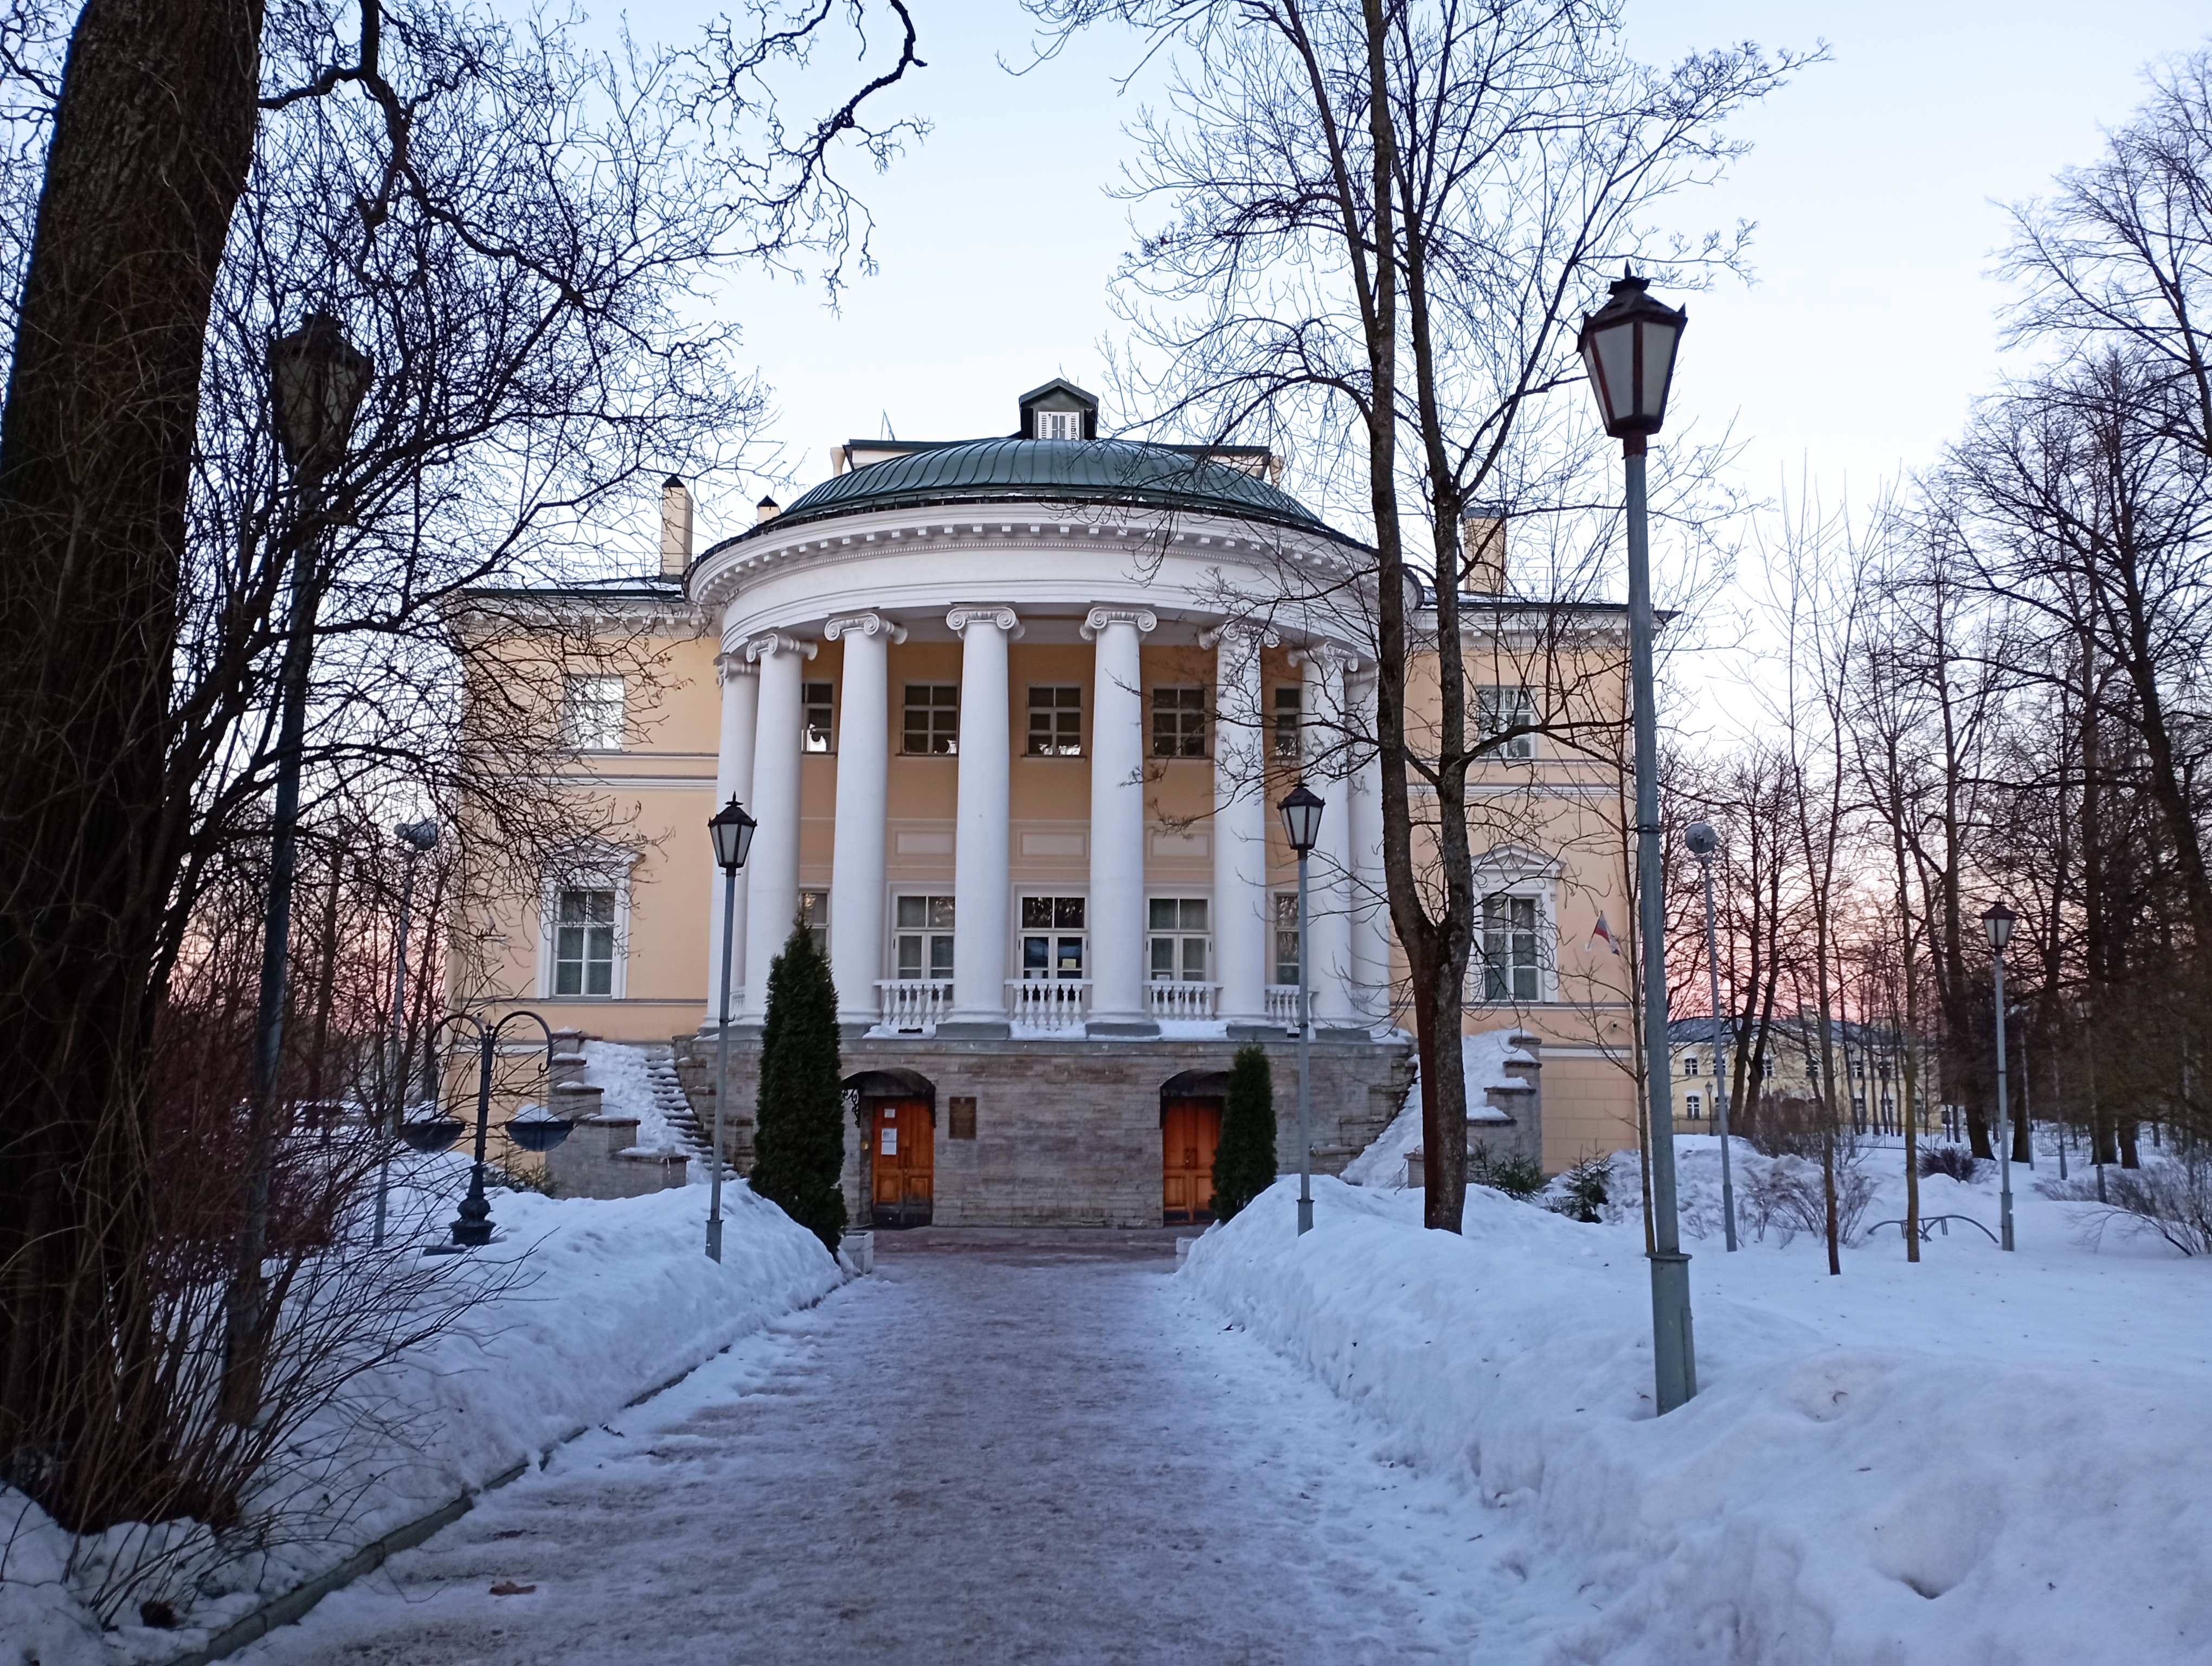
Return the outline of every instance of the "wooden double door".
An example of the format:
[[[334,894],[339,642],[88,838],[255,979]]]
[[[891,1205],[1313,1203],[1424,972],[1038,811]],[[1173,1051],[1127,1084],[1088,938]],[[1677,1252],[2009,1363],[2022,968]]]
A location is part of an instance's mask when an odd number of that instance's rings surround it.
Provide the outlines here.
[[[1205,1223],[1212,1221],[1213,1164],[1219,1136],[1222,1110],[1221,1100],[1212,1098],[1169,1099],[1163,1107],[1163,1223],[1168,1225]]]
[[[872,1225],[888,1227],[926,1225],[931,1221],[933,1202],[933,1114],[926,1099],[872,1100],[870,1147],[872,1177]]]

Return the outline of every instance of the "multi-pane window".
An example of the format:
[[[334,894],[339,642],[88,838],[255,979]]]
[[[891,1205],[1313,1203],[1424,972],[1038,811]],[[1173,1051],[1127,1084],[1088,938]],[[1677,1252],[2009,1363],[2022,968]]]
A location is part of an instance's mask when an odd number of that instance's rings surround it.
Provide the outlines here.
[[[1082,897],[1024,896],[1020,900],[1021,976],[1024,980],[1080,979],[1085,976],[1085,901]]]
[[[1149,977],[1155,981],[1205,982],[1208,974],[1207,900],[1203,898],[1153,898],[1149,900]]]
[[[1083,438],[1084,419],[1082,411],[1040,410],[1033,412],[1036,438],[1046,440],[1079,440]]]
[[[1499,745],[1492,755],[1513,758],[1534,757],[1534,735],[1525,731],[1536,721],[1531,690],[1525,686],[1490,686],[1478,687],[1476,700],[1479,735],[1487,740],[1516,728],[1523,730]]]
[[[950,980],[954,975],[954,899],[949,896],[901,895],[895,901],[895,949],[898,978],[904,980]]]
[[[1272,749],[1275,759],[1295,763],[1301,757],[1301,732],[1303,705],[1303,689],[1298,684],[1278,685],[1273,691]]]
[[[957,684],[908,684],[904,685],[902,751],[909,755],[951,755],[957,752],[959,690]]]
[[[615,947],[615,891],[611,889],[564,888],[558,892],[554,936],[554,994],[557,995],[611,995]]]
[[[1295,985],[1299,982],[1300,958],[1298,900],[1296,892],[1279,892],[1273,897],[1274,982],[1279,985]]]
[[[817,950],[826,957],[828,952],[829,892],[822,891],[802,891],[799,895],[799,915],[800,922],[812,938]]]
[[[1700,1093],[1692,1092],[1685,1096],[1685,1113],[1686,1119],[1693,1122],[1702,1120],[1702,1098]]]
[[[1206,757],[1206,690],[1198,686],[1164,686],[1152,689],[1152,757],[1163,758],[1194,758]]]
[[[832,751],[834,706],[833,684],[827,681],[809,681],[803,684],[803,702],[804,715],[803,745],[805,751],[812,753],[827,753]]]
[[[1081,755],[1082,691],[1080,686],[1054,685],[1030,685],[1028,693],[1027,755],[1036,757],[1078,757]]]
[[[1487,1003],[1534,1001],[1540,999],[1540,985],[1537,932],[1537,901],[1533,897],[1498,895],[1485,899],[1483,951],[1484,1000]]]
[[[1683,1073],[1686,1077],[1694,1078],[1699,1075],[1698,1055],[1692,1054],[1685,1055]]]
[[[571,676],[564,678],[560,720],[562,745],[575,751],[613,751],[623,747],[624,727],[624,679],[618,676]]]

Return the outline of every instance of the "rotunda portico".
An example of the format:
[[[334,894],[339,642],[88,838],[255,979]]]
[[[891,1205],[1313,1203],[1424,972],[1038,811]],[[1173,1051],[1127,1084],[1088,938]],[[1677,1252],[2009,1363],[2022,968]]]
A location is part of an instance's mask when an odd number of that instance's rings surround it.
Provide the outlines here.
[[[1380,809],[1370,780],[1323,778],[1311,737],[1369,691],[1358,642],[1341,622],[1287,600],[1354,568],[1358,550],[1254,471],[1195,450],[1093,439],[1018,437],[900,450],[895,442],[697,560],[687,579],[691,599],[720,629],[722,707],[716,795],[740,798],[761,822],[739,896],[738,1010],[757,1021],[768,965],[802,913],[824,933],[848,1031],[975,1038],[1133,1038],[1281,1028],[1291,1018],[1297,924],[1269,797],[1303,770],[1334,812],[1316,873],[1312,976],[1318,1027],[1359,1031],[1384,1018],[1389,948],[1380,903]]]

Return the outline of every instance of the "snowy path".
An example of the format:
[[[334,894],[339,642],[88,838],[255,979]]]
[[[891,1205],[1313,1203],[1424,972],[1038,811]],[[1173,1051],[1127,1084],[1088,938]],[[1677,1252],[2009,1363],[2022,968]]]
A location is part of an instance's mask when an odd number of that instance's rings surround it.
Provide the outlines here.
[[[1379,1433],[1295,1367],[1179,1293],[1165,1235],[934,1232],[879,1236],[878,1272],[711,1362],[676,1389],[562,1450],[545,1469],[492,1495],[459,1523],[237,1658],[251,1663],[562,1663],[990,1662],[1344,1662],[1518,1657],[1565,1595],[1522,1580],[1497,1515],[1459,1487],[1393,1463]],[[489,1588],[512,1580],[535,1593],[495,1598]]]

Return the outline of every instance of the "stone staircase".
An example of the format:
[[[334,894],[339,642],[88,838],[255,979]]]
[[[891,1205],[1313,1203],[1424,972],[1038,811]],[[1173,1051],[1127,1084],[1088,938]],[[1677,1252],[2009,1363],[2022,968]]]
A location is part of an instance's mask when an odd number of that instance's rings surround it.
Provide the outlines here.
[[[710,1132],[702,1125],[679,1080],[672,1045],[647,1043],[642,1049],[646,1057],[646,1071],[656,1108],[660,1111],[672,1133],[690,1158],[703,1164],[708,1160],[711,1150]],[[734,1171],[725,1167],[726,1177]]]

